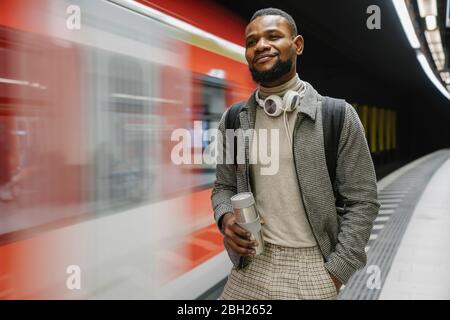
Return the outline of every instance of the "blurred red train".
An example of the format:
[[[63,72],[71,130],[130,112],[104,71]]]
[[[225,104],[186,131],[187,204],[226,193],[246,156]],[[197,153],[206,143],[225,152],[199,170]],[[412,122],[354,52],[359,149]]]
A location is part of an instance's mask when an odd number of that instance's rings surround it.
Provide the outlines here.
[[[2,0],[0,7],[0,299],[142,298],[146,299],[173,298],[193,299],[198,297],[225,277],[231,265],[223,249],[222,237],[215,226],[209,199],[215,172],[207,165],[175,165],[171,160],[171,151],[176,142],[170,138],[176,128],[194,129],[194,121],[202,121],[203,129],[215,128],[227,105],[246,98],[254,86],[248,73],[242,45],[245,22],[225,9],[207,0],[184,1],[72,0]],[[194,143],[194,153],[203,151],[204,143]]]

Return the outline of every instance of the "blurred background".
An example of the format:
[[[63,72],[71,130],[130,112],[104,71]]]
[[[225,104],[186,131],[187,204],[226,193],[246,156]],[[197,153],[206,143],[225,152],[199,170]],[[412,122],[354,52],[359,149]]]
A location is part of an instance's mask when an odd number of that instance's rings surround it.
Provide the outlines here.
[[[305,51],[298,61],[299,76],[314,86],[321,94],[345,99],[355,107],[363,124],[379,180],[416,158],[450,146],[450,81],[448,49],[450,42],[448,3],[444,0],[428,1],[286,1],[138,0],[0,0],[0,298],[101,299],[105,298],[186,299],[207,298],[222,285],[231,267],[213,218],[210,198],[215,166],[206,164],[176,165],[170,159],[175,142],[170,137],[178,127],[194,132],[194,121],[202,121],[203,130],[216,128],[223,112],[233,103],[247,98],[256,86],[251,79],[244,56],[244,28],[255,10],[272,6],[285,10],[293,16],[305,41]],[[202,153],[207,143],[192,140],[192,155]]]

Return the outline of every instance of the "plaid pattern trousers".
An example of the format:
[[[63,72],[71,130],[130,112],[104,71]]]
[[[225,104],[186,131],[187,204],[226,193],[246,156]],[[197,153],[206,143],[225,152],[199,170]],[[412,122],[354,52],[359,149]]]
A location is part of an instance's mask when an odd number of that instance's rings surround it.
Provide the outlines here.
[[[337,298],[337,290],[328,272],[325,268],[324,259],[318,247],[300,248],[292,248],[280,246],[265,242],[264,252],[260,255],[254,256],[251,263],[244,268],[239,268],[233,267],[229,276],[227,282],[219,300],[279,300],[322,299],[329,300]]]

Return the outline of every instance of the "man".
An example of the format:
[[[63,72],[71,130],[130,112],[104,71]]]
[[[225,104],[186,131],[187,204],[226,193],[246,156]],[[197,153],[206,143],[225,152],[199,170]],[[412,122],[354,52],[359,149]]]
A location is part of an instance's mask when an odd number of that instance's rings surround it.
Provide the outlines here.
[[[335,299],[342,284],[346,283],[354,272],[366,264],[365,246],[368,242],[373,223],[379,208],[375,172],[361,123],[354,108],[347,103],[336,159],[336,183],[339,194],[345,204],[345,213],[341,216],[336,213],[335,200],[327,168],[324,149],[321,111],[323,98],[310,84],[299,79],[296,70],[296,59],[303,51],[304,41],[290,15],[279,9],[270,8],[257,11],[246,28],[246,57],[252,77],[260,85],[241,109],[239,116],[241,129],[270,130],[279,130],[279,171],[272,175],[263,175],[260,169],[265,165],[258,159],[253,165],[249,161],[248,146],[245,153],[245,165],[218,164],[212,198],[215,218],[224,237],[224,244],[234,265],[220,299]],[[250,240],[249,233],[236,223],[230,198],[237,193],[253,191],[256,207],[264,222],[262,230],[265,243],[264,252],[260,255],[254,255],[255,242]],[[283,98],[289,92],[299,93],[300,103],[293,112],[283,112],[282,116],[272,117],[262,102],[269,96],[277,95]],[[219,125],[219,129],[225,137],[226,111]]]

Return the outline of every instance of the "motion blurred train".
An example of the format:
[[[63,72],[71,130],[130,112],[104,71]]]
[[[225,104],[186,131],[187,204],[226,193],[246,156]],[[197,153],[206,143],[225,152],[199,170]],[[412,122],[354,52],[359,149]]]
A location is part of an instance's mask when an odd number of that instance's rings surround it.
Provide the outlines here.
[[[201,121],[202,130],[216,128],[223,112],[231,103],[246,99],[255,86],[250,77],[244,57],[243,38],[246,22],[227,10],[207,0],[185,1],[140,0],[1,0],[0,9],[0,299],[7,299],[129,299],[196,299],[227,276],[231,266],[223,247],[223,239],[213,220],[210,196],[214,175],[213,167],[205,164],[177,165],[170,159],[175,142],[171,137],[174,130],[184,128],[194,132],[194,121]],[[386,129],[390,148],[395,148],[393,121]],[[206,146],[194,138],[192,154],[200,154]],[[369,122],[366,106],[357,109],[363,113],[363,121]]]

